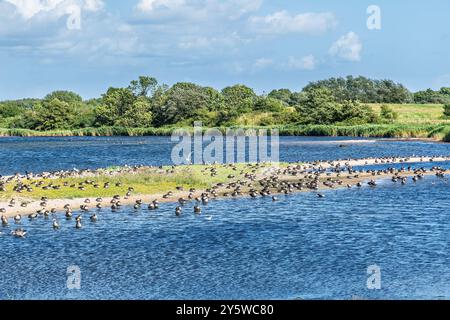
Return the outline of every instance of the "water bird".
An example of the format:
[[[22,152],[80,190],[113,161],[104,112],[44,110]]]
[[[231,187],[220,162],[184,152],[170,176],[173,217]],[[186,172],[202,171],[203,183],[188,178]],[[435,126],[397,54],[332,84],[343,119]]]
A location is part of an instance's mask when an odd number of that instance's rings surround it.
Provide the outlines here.
[[[3,226],[7,226],[8,224],[8,220],[6,216],[4,215],[1,216],[1,221]]]
[[[368,185],[373,187],[377,186],[377,185],[376,181],[372,179],[372,181],[371,179],[368,183]]]
[[[54,219],[53,222],[52,226],[55,230],[60,228],[60,227],[56,219]]]
[[[65,217],[68,219],[72,218],[72,214],[73,215],[71,210],[69,209],[67,209],[65,213]]]
[[[92,222],[96,222],[98,219],[97,215],[95,213],[90,217],[90,221]]]
[[[17,229],[13,231],[11,231],[11,234],[15,237],[20,238],[24,238],[26,236],[27,232],[27,231],[21,228]]]
[[[19,214],[17,214],[14,218],[14,220],[16,224],[20,223],[21,219],[21,215]]]
[[[196,214],[200,214],[201,213],[201,209],[200,206],[196,205],[195,207],[194,205],[194,213]]]
[[[37,218],[38,217],[38,213],[36,212],[37,213],[32,213],[28,215],[28,218],[31,220],[33,220]]]

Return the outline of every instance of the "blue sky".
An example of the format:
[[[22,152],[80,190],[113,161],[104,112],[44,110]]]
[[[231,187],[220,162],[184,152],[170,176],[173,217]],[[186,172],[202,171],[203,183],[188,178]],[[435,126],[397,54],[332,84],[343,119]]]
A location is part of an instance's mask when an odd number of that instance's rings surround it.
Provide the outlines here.
[[[52,90],[63,89],[76,91],[86,98],[97,97],[110,86],[125,86],[140,75],[152,75],[162,83],[172,84],[178,81],[190,81],[219,88],[236,83],[246,83],[260,93],[282,87],[299,90],[310,81],[336,76],[361,75],[376,78],[388,78],[402,83],[412,90],[450,86],[450,0],[411,1],[401,0],[341,0],[278,1],[264,0],[53,0],[0,0],[0,100],[29,97],[41,97]],[[367,7],[377,5],[381,14],[381,30],[369,30],[367,26]]]

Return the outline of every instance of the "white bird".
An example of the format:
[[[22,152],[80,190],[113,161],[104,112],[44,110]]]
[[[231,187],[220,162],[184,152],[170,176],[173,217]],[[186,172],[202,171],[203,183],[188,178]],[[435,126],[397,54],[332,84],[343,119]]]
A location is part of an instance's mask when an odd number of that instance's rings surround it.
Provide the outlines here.
[[[192,154],[192,152],[191,151],[185,160],[187,165],[188,164],[192,164],[191,158]]]

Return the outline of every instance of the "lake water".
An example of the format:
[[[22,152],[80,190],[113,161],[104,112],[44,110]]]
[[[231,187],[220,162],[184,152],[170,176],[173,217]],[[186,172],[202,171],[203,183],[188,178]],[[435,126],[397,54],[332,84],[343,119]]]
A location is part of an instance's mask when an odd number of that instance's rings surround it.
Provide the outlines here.
[[[105,210],[101,212],[97,223],[84,222],[83,230],[75,230],[73,221],[60,220],[61,230],[53,231],[51,221],[40,218],[32,222],[24,221],[22,226],[30,232],[26,239],[17,239],[9,236],[10,228],[0,228],[0,267],[2,271],[0,281],[0,299],[349,299],[354,296],[372,299],[450,299],[450,185],[448,179],[430,176],[421,181],[404,185],[383,181],[375,188],[348,189],[326,191],[326,197],[320,200],[312,192],[281,197],[277,203],[267,198],[214,200],[197,217],[193,213],[193,204],[186,205],[180,218],[174,216],[174,204],[163,204],[159,211],[136,210],[126,207],[115,213]],[[0,174],[29,170],[35,171],[104,166],[119,164],[166,164],[171,150],[167,138],[26,138],[0,139]],[[389,155],[450,155],[450,145],[419,142],[370,141],[349,144],[343,149],[331,138],[302,138],[288,137],[280,140],[280,160],[291,161]],[[367,289],[367,267],[378,265],[381,271],[381,290]],[[67,289],[67,267],[77,265],[81,272],[81,290]]]
[[[169,137],[93,137],[15,138],[0,138],[0,174],[4,175],[27,171],[38,172],[78,168],[77,169],[106,167],[120,165],[168,165],[172,164],[171,157],[172,148],[176,144],[171,142]],[[333,160],[334,159],[391,156],[434,155],[450,154],[450,145],[425,142],[408,142],[368,139],[331,138],[321,137],[314,138],[308,137],[280,137],[279,152],[281,161],[292,162],[325,159]],[[339,147],[342,143],[346,147]]]

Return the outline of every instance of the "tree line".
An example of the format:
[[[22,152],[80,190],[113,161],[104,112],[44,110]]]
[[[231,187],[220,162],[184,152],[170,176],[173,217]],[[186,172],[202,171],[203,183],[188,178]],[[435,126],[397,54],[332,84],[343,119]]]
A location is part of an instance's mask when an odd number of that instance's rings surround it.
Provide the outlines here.
[[[450,88],[443,88],[438,91],[429,90],[412,93],[402,85],[389,80],[374,80],[363,77],[334,78],[310,83],[301,92],[293,92],[288,89],[278,89],[262,95],[256,94],[253,89],[241,84],[230,86],[220,90],[187,82],[180,82],[170,86],[158,83],[157,79],[147,76],[141,76],[123,88],[110,88],[98,99],[83,100],[78,94],[68,91],[56,91],[49,94],[42,99],[26,99],[0,102],[0,127],[30,129],[43,131],[85,128],[112,127],[144,128],[151,127],[191,126],[194,121],[202,121],[205,126],[229,126],[241,124],[244,117],[258,118],[259,125],[294,124],[345,124],[390,123],[398,116],[387,106],[383,104],[380,114],[376,114],[366,103],[448,103],[445,109],[450,117]]]

